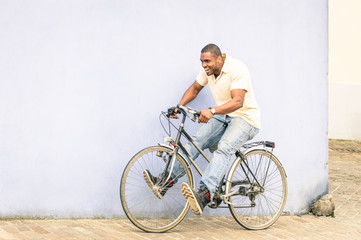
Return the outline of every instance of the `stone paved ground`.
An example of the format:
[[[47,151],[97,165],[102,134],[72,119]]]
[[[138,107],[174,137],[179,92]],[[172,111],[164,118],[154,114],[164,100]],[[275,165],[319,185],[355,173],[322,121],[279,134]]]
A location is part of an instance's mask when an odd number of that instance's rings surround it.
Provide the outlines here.
[[[64,219],[54,220],[0,220],[0,240],[11,240],[57,240],[62,239],[67,240],[110,239],[108,240],[123,239],[224,239],[248,239],[257,240],[268,239],[272,240],[283,239],[302,239],[306,240],[313,239],[321,240],[326,239],[339,240],[361,240],[361,142],[351,141],[339,141],[331,140],[329,146],[330,192],[333,196],[336,203],[335,218],[327,217],[316,217],[312,215],[292,216],[282,216],[270,229],[259,231],[251,231],[243,229],[231,217],[193,218],[187,218],[178,226],[169,232],[162,234],[153,234],[145,233],[137,229],[126,219],[84,219],[68,220]]]

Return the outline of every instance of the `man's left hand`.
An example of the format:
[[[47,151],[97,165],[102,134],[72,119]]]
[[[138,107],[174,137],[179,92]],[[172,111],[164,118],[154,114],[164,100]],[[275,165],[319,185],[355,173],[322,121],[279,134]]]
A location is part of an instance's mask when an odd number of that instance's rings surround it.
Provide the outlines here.
[[[201,110],[201,114],[198,119],[198,122],[207,123],[209,120],[210,119],[213,117],[213,114],[210,109],[203,109],[205,110]]]

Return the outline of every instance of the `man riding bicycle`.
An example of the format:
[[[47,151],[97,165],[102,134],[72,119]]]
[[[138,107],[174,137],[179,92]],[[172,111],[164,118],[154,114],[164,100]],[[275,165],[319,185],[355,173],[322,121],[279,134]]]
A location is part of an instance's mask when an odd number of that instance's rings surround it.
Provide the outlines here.
[[[189,203],[192,210],[196,215],[201,215],[205,206],[213,199],[216,190],[226,173],[231,156],[247,141],[251,139],[258,133],[260,125],[260,111],[254,95],[249,73],[247,67],[241,62],[221,52],[218,46],[214,44],[208,44],[201,51],[201,59],[202,67],[194,83],[185,92],[179,104],[184,106],[196,98],[205,85],[209,85],[217,106],[207,108],[202,110],[199,118],[199,122],[206,123],[198,131],[193,138],[196,144],[203,150],[218,144],[217,149],[213,154],[212,161],[208,164],[200,181],[200,185],[197,192],[186,183],[182,183],[182,193]],[[143,175],[146,182],[151,188],[159,179],[153,176],[148,170],[144,170]],[[185,148],[192,158],[194,159],[200,154],[191,143],[187,143]],[[170,177],[168,186],[157,197],[162,198],[166,193],[167,189],[174,185],[174,181]],[[175,163],[172,175],[176,173],[182,167]],[[175,110],[171,117],[177,118],[176,114],[178,109]]]

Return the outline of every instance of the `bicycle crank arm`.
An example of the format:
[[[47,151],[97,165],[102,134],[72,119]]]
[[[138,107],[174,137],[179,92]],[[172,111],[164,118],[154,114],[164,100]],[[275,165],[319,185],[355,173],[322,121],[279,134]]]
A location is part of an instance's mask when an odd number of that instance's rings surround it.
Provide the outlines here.
[[[249,204],[235,204],[229,201],[227,200],[229,199],[225,199],[223,200],[225,204],[231,205],[236,208],[249,208],[254,207],[257,205],[253,202]]]
[[[228,198],[234,195],[240,195],[240,194],[239,190],[236,190],[228,194],[222,195],[221,194],[220,199],[226,204],[231,205],[235,207],[242,208],[247,208],[254,207],[257,205],[253,202],[252,202],[249,204],[235,204],[231,202],[227,199],[230,199]]]
[[[232,192],[231,193],[222,195],[220,196],[221,200],[225,201],[223,202],[227,201],[227,200],[229,197],[237,194],[238,195],[239,194],[239,190],[236,190]]]

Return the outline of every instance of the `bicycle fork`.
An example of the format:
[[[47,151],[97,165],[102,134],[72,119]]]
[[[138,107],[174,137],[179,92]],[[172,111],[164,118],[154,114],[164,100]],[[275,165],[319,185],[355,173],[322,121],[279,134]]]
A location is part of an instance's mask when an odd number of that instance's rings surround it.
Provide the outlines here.
[[[175,173],[179,175],[172,177],[172,175],[179,150],[179,146],[176,145],[173,140],[168,141],[170,142],[173,147],[166,146],[173,149],[171,150],[173,151],[164,153],[163,151],[158,151],[156,155],[158,157],[162,159],[166,164],[164,168],[163,172],[160,176],[159,180],[156,184],[156,189],[152,190],[154,191],[161,192],[166,188],[170,187],[176,182],[178,178],[182,176],[182,173]]]

